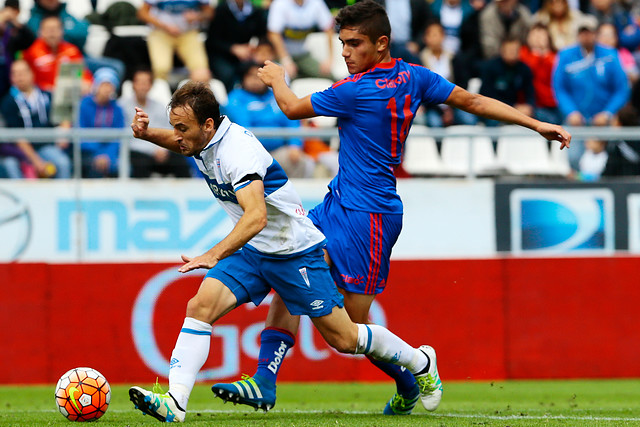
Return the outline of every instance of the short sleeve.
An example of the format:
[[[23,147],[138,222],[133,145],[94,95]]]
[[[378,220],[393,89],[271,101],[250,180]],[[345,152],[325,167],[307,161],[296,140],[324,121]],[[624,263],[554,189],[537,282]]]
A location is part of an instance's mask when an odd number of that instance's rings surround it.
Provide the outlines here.
[[[267,28],[268,32],[281,33],[284,31],[286,23],[286,6],[283,1],[279,0],[275,0],[271,5],[268,12],[267,24]]]
[[[425,67],[419,66],[414,66],[414,71],[417,72],[420,79],[423,96],[423,102],[429,104],[435,105],[444,103],[454,89],[455,85],[438,74],[433,72]]]
[[[355,85],[347,80],[343,80],[336,83],[331,87],[323,91],[315,93],[311,95],[311,101],[315,114],[324,116],[335,117],[350,117],[354,109],[350,103],[355,97],[353,92],[355,89]]]

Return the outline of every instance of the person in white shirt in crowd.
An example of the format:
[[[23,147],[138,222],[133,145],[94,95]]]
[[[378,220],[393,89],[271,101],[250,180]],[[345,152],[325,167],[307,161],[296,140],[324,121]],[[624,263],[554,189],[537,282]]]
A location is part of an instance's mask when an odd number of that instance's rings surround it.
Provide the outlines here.
[[[152,30],[146,39],[152,68],[155,78],[167,79],[173,68],[173,62],[174,52],[178,55],[192,75],[196,74],[204,79],[210,78],[209,65],[204,43],[199,36],[199,30],[202,24],[208,21],[213,17],[214,11],[207,0],[184,1],[180,0],[146,0],[138,10],[138,18],[151,26]]]
[[[273,45],[277,56],[284,67],[286,72],[291,78],[302,77],[319,77],[332,78],[331,71],[333,53],[332,40],[334,33],[334,20],[329,9],[323,0],[276,0],[270,5],[267,24],[267,37]],[[305,46],[305,39],[310,33],[321,31],[327,34],[328,52],[327,58],[321,63],[317,63]]]

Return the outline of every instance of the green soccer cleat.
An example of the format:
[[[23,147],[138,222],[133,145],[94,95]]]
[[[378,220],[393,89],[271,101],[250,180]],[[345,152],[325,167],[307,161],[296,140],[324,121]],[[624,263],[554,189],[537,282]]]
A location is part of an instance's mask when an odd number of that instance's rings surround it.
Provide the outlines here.
[[[130,388],[129,391],[130,400],[134,403],[135,408],[146,414],[150,415],[162,422],[184,422],[186,413],[177,403],[170,393],[164,393],[157,381],[151,392],[136,386]]]
[[[235,404],[242,404],[250,406],[256,410],[261,409],[267,412],[275,406],[276,396],[275,392],[276,388],[275,384],[271,384],[258,375],[251,377],[249,375],[243,374],[241,380],[231,383],[218,383],[211,387],[213,394],[226,402],[231,402]]]
[[[431,411],[435,411],[438,407],[442,398],[443,388],[441,380],[438,373],[436,361],[436,355],[435,350],[430,346],[424,345],[418,348],[427,356],[430,361],[429,369],[423,373],[415,374],[417,382],[420,389],[420,396],[422,403],[426,410]]]
[[[410,415],[412,411],[417,403],[420,397],[420,390],[416,382],[416,385],[410,394],[415,397],[409,398],[403,397],[400,393],[395,393],[385,406],[383,413],[385,415]]]

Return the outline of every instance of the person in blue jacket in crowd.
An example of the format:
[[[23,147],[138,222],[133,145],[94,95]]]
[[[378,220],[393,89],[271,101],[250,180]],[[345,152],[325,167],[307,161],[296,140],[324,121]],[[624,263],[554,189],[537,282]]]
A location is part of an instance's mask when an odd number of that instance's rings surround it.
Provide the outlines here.
[[[596,44],[597,19],[586,16],[579,27],[578,44],[566,48],[559,53],[555,70],[552,78],[552,82],[560,110],[567,125],[574,126],[608,126],[619,109],[625,105],[631,95],[628,80],[619,60],[617,50]],[[578,170],[579,159],[584,152],[584,143],[575,140],[569,153],[569,160],[573,170]]]
[[[96,70],[91,94],[83,98],[80,104],[79,121],[79,126],[83,128],[125,128],[125,123],[123,111],[116,101],[116,92],[119,85],[119,80],[115,71],[107,66]],[[119,140],[108,142],[82,141],[81,147],[82,151],[82,175],[89,178],[112,177],[117,176],[117,171],[119,152]]]
[[[224,111],[230,120],[246,128],[271,127],[300,128],[299,120],[289,120],[278,106],[272,90],[265,85],[257,76],[259,65],[253,62],[246,62],[242,68],[242,85],[229,93],[228,104]],[[283,168],[290,178],[307,178],[312,176],[315,168],[315,163],[313,159],[303,152],[303,140],[297,137],[281,138],[259,138],[265,148]]]

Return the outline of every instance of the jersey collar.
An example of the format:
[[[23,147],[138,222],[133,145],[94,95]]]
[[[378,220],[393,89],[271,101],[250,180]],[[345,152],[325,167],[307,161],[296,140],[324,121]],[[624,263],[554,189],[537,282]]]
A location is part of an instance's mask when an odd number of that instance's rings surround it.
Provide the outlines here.
[[[225,116],[224,117],[218,128],[209,143],[204,147],[202,151],[206,150],[211,147],[218,143],[224,136],[231,126],[232,122],[227,118],[229,117]]]
[[[376,64],[370,71],[372,71],[378,68],[383,69],[389,69],[393,68],[396,64],[397,60],[396,58],[391,58],[391,60],[387,62],[381,63]]]

